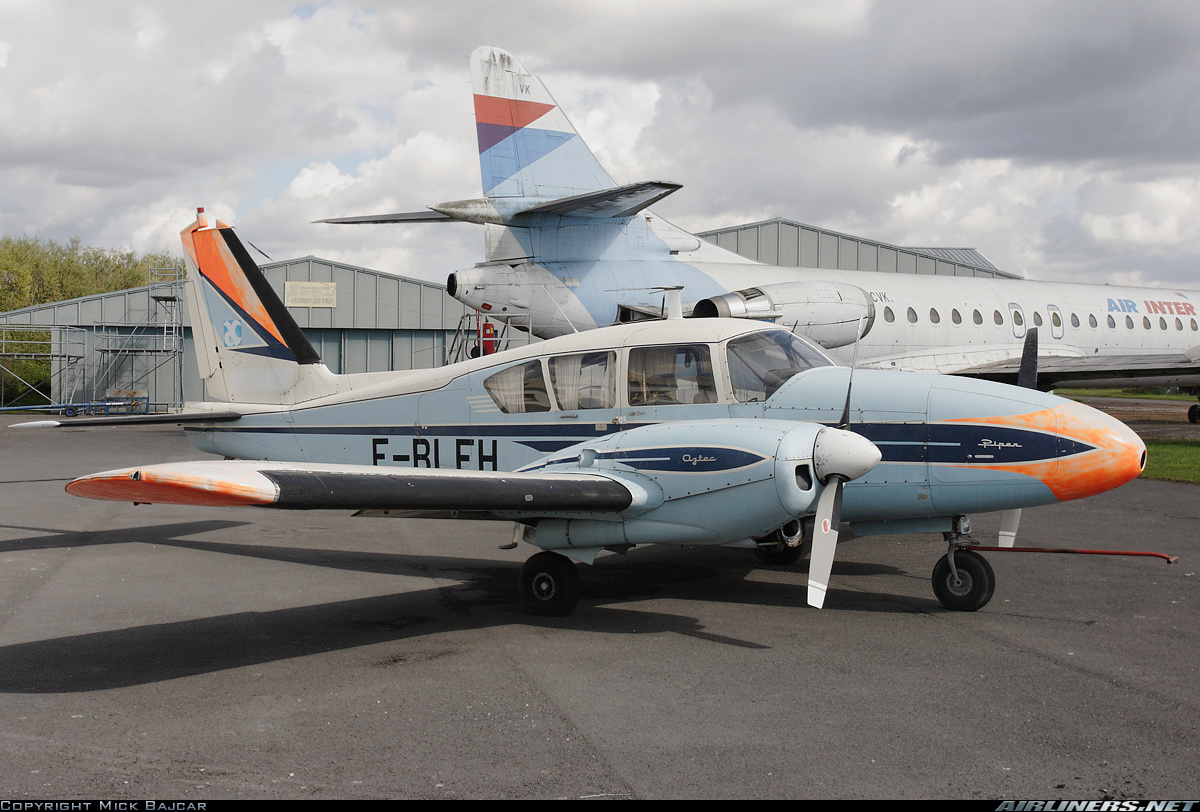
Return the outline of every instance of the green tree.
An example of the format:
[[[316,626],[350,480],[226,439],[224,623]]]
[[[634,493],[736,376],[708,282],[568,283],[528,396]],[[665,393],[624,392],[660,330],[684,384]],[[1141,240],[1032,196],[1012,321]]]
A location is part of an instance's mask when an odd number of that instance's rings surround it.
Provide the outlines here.
[[[64,244],[51,240],[27,236],[17,237],[0,236],[0,313],[46,303],[147,285],[150,268],[181,267],[181,259],[164,252],[142,254],[110,248],[84,247],[77,236]],[[30,343],[12,343],[12,335],[4,334],[7,359],[0,358],[0,363],[8,368],[0,370],[0,402],[11,406],[13,398],[24,392],[21,403],[44,403],[49,394],[49,362],[18,356],[48,351]],[[44,396],[31,393],[23,381],[33,384]],[[38,337],[24,334],[20,337],[26,342]]]
[[[0,312],[56,301],[135,287],[147,284],[149,267],[180,267],[181,259],[164,252],[142,254],[110,248],[84,247],[77,236],[64,244],[51,240],[26,236],[17,238],[0,236]]]

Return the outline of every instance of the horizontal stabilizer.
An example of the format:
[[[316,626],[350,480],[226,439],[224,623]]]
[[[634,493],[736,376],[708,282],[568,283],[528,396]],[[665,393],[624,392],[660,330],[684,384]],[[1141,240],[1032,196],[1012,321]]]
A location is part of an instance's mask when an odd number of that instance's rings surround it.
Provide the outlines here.
[[[403,223],[438,222],[450,221],[456,219],[446,215],[431,211],[422,211],[420,212],[410,212],[323,219],[312,222],[316,223],[339,224],[380,224]]]
[[[67,492],[77,496],[116,501],[217,506],[256,506],[286,509],[518,511],[527,515],[583,511],[620,512],[632,503],[631,491],[615,480],[596,475],[565,473],[504,473],[452,470],[236,461],[205,461],[163,464],[103,472],[76,479],[66,486]]]
[[[553,214],[563,216],[602,218],[622,218],[632,216],[681,188],[681,184],[658,181],[648,181],[559,199],[523,210],[521,214]]]
[[[239,419],[244,415],[238,412],[199,411],[195,412],[156,414],[100,416],[92,417],[70,418],[62,420],[46,420],[12,424],[9,428],[36,428],[137,425],[163,424],[204,423],[226,422]]]

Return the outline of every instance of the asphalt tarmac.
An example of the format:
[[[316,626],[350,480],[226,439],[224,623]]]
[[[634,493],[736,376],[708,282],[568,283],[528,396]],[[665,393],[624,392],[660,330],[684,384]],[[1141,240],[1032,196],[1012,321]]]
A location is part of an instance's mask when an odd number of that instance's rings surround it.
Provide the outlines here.
[[[532,619],[515,602],[515,577],[532,548],[501,550],[512,534],[505,524],[352,518],[342,513],[139,506],[70,498],[62,488],[74,476],[131,464],[202,458],[175,428],[0,432],[0,800],[294,798],[764,798],[1195,799],[1200,758],[1200,489],[1139,480],[1100,498],[1025,511],[1018,544],[1160,551],[1181,557],[1176,565],[1143,558],[988,553],[999,582],[992,602],[976,614],[945,611],[931,594],[929,574],[944,545],[933,537],[868,537],[840,545],[825,610],[806,607],[804,568],[763,569],[746,550],[637,548],[627,556],[605,555],[583,571],[584,599],[570,618]],[[975,536],[994,539],[996,521],[981,515]]]

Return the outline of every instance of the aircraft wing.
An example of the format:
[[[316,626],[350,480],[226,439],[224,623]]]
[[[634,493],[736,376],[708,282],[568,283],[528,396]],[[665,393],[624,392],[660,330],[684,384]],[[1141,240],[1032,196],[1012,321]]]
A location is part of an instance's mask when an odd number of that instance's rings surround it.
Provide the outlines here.
[[[1200,360],[1187,354],[1161,354],[1157,355],[1114,355],[1083,357],[1059,356],[1043,356],[1038,358],[1037,383],[1039,389],[1052,389],[1063,385],[1149,379],[1165,381],[1162,385],[1170,385],[1167,381],[1180,378],[1194,378],[1200,375]],[[1020,368],[1020,357],[961,370],[954,374],[1015,384]]]
[[[530,515],[567,512],[619,512],[634,503],[634,493],[617,479],[601,475],[559,472],[514,473],[324,464],[214,460],[151,465],[103,472],[75,479],[65,487],[71,495],[116,501],[217,506],[253,506],[283,509],[393,510],[412,511],[459,511],[468,507],[472,514],[514,510]]]

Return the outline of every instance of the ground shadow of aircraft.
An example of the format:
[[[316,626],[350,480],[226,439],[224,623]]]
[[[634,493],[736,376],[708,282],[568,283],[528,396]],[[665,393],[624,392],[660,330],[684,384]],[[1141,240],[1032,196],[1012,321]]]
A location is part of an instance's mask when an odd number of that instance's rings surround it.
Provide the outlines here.
[[[235,528],[237,523],[220,521],[112,530],[84,542],[94,544],[140,542],[317,567],[444,579],[463,578],[458,585],[266,611],[243,612],[0,646],[0,693],[69,693],[122,688],[323,653],[483,627],[543,622],[519,613],[511,583],[517,564],[437,556],[367,553],[351,550],[295,548],[179,538],[185,533]],[[727,646],[761,649],[765,644],[713,632],[697,617],[622,606],[652,598],[797,608],[794,585],[750,583],[742,579],[753,567],[730,551],[707,549],[687,558],[652,551],[640,561],[606,557],[584,581],[584,594],[591,611],[571,621],[571,629],[608,634],[679,634]],[[839,602],[861,611],[926,611],[938,607],[934,601],[868,593],[837,593]],[[86,533],[62,532],[50,538],[74,547]],[[838,571],[861,570],[864,565],[840,563]]]

